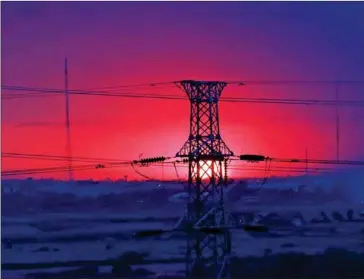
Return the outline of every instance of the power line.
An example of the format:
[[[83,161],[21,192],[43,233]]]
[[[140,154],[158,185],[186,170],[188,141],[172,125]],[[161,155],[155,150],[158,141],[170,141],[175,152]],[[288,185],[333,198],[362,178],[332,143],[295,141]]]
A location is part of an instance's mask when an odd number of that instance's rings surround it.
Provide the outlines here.
[[[2,176],[14,176],[25,175],[38,174],[51,173],[68,172],[70,168],[66,167],[54,167],[52,168],[45,168],[22,170],[16,170],[2,171]],[[94,165],[87,165],[83,166],[75,166],[71,169],[74,171],[80,171],[96,169],[97,167]],[[108,168],[122,167],[121,166],[121,165],[117,166],[109,166]]]
[[[49,97],[62,96],[58,94],[54,94],[36,93],[29,94],[25,93],[17,93],[9,94],[3,93],[1,97],[2,100],[22,99],[23,98],[40,98]]]
[[[305,85],[314,84],[318,85],[319,84],[323,85],[327,84],[331,84],[339,82],[350,84],[355,84],[357,85],[364,84],[364,81],[356,80],[336,81],[338,80],[246,80],[242,81],[226,81],[227,84],[232,85],[239,85],[237,86],[246,85],[289,85]],[[167,81],[165,82],[153,82],[137,84],[118,85],[101,87],[85,88],[82,90],[102,90],[106,89],[113,90],[117,90],[123,88],[131,88],[152,87],[159,86],[174,85],[181,81]]]
[[[264,157],[264,160],[270,160],[274,162],[281,163],[297,163],[318,164],[339,165],[364,166],[364,161],[341,160],[341,161],[334,160],[318,159],[303,159],[281,158],[276,158]],[[36,160],[59,161],[65,162],[68,160],[68,156],[45,154],[23,153],[3,152],[1,154],[3,158],[18,159],[31,159]],[[130,164],[134,160],[125,160],[108,158],[92,157],[73,156],[73,160],[76,162],[108,164],[112,165],[123,164]],[[163,164],[184,164],[184,162],[178,160],[173,162],[166,162]],[[235,161],[241,161],[243,159],[234,158],[229,159]],[[296,167],[288,167],[292,169]],[[153,167],[158,165],[154,164]],[[325,170],[331,170],[326,168]],[[319,169],[317,168],[311,168],[314,169]],[[143,161],[143,159],[140,160]]]
[[[67,161],[67,156],[56,155],[40,154],[20,153],[16,153],[2,152],[1,155],[6,158],[28,159],[42,160],[61,161]],[[87,157],[72,156],[73,160],[79,162],[84,162],[105,163],[115,163],[126,162],[130,162],[130,160],[111,159],[107,158]]]
[[[38,160],[55,161],[59,161],[64,162],[69,158],[65,156],[51,155],[31,154],[19,153],[2,153],[2,157],[6,158],[19,159],[29,159]],[[96,163],[115,164],[125,164],[123,163],[129,164],[132,160],[123,160],[111,159],[101,158],[81,157],[73,157],[75,162],[92,162]],[[304,168],[290,167],[285,167],[279,166],[275,169],[279,169],[286,170],[284,169],[297,170],[304,170]],[[175,162],[166,162],[163,164],[178,164],[178,167],[186,166],[177,161]],[[329,168],[307,168],[313,170],[334,170]],[[154,166],[163,167],[161,165],[154,164],[149,166]],[[172,167],[173,166],[165,165],[168,167]],[[260,168],[260,166],[257,167]]]
[[[309,159],[308,158],[307,163],[312,164],[317,164],[336,165],[343,165],[360,166],[364,166],[364,161],[341,160],[327,160],[313,159]],[[306,159],[297,159],[271,158],[271,160],[275,162],[290,163],[305,163],[306,161]]]
[[[136,160],[121,161],[119,160],[99,158],[75,157],[73,161],[90,162],[97,161],[99,164],[83,165],[76,166],[71,170],[88,170],[96,168],[97,169],[102,169],[108,167],[117,167],[136,164],[140,164],[144,166],[148,165],[153,162],[165,161],[172,158],[166,157],[162,157],[148,158]],[[10,170],[6,171],[2,171],[2,175],[6,176],[13,175],[35,174],[39,173],[58,172],[62,172],[68,169],[69,171],[69,167],[61,166],[57,166],[55,167],[42,168],[32,169]],[[2,153],[3,157],[19,159],[37,159],[61,161],[68,161],[68,156],[48,155],[36,154],[14,153]]]
[[[293,85],[316,84],[314,85],[323,84],[338,84],[336,83],[345,84],[353,84],[360,85],[364,84],[364,80],[227,80],[226,83],[232,85],[248,85],[252,84],[259,85],[282,85],[286,84]],[[173,81],[151,82],[135,84],[129,84],[113,85],[100,87],[84,88],[80,90],[95,90],[106,89],[129,88],[151,87],[169,85],[174,85],[177,83],[181,82],[181,80],[177,81]]]
[[[1,154],[3,158],[22,159],[44,160],[49,161],[63,161],[63,162],[67,161],[68,157],[67,156],[59,155],[44,154],[24,153],[2,152]],[[111,164],[124,163],[129,163],[133,161],[131,160],[113,159],[109,158],[91,157],[85,157],[73,156],[74,161],[78,162],[101,163]],[[172,162],[165,162],[165,164],[184,164],[184,162],[178,161],[179,160]],[[156,166],[158,165],[154,164],[150,166]],[[241,160],[233,159],[231,160],[235,160],[239,161]],[[285,159],[288,160],[295,160],[293,159]],[[294,168],[296,167],[291,167]],[[313,168],[316,169],[318,168]]]
[[[364,80],[242,80],[240,81],[226,81],[227,84],[248,85],[314,85],[312,84],[319,85],[327,85],[340,83],[341,84],[363,85],[364,85]]]
[[[306,172],[306,168],[300,168],[288,166],[276,166],[274,167],[270,167],[269,170],[271,172],[285,172],[300,173],[304,173]],[[233,164],[229,165],[229,169],[233,170],[262,171],[266,171],[268,167],[262,166],[245,166]],[[329,168],[312,167],[307,169],[310,170],[314,172],[326,172],[335,171],[338,169],[330,168]],[[186,165],[178,165],[175,167],[179,167],[188,168],[188,166]],[[174,165],[171,165],[171,161],[169,165],[164,165],[165,167],[169,167],[174,168]],[[152,167],[162,167],[162,165],[154,165],[156,164],[149,166]]]
[[[230,160],[241,160],[251,162],[261,162],[269,160],[270,161],[284,163],[299,163],[316,164],[337,165],[343,165],[360,166],[364,166],[364,161],[342,160],[338,160],[316,159],[306,159],[284,158],[276,158],[266,157],[262,155],[257,155],[245,154],[239,156],[239,159],[233,158]]]
[[[321,105],[336,106],[340,105],[345,106],[364,106],[364,101],[360,100],[343,100],[339,101],[327,100],[299,99],[277,98],[254,98],[232,97],[225,97],[220,100],[224,102],[241,103],[280,104],[311,105]],[[153,99],[176,100],[181,100],[188,101],[185,97],[181,96],[160,94],[135,93],[127,92],[122,92],[118,93],[105,91],[83,91],[69,90],[69,94],[77,95],[117,97],[126,98],[146,98]],[[2,85],[3,90],[15,91],[40,92],[48,96],[50,94],[54,95],[61,94],[65,94],[59,89],[40,88],[24,87],[20,87]],[[6,100],[9,99],[22,98],[26,97],[25,95],[15,96],[10,95],[6,96],[2,95],[2,99]],[[30,93],[29,96],[33,96]],[[39,94],[37,97],[41,97]]]
[[[69,94],[78,95],[83,95],[106,96],[120,97],[141,98],[153,98],[186,99],[182,97],[184,96],[179,96],[155,94],[140,93],[130,92],[122,92],[118,93],[107,91],[103,91],[69,90]],[[14,91],[18,91],[35,92],[39,94],[37,97],[53,95],[58,95],[64,93],[62,89],[41,88],[23,87],[9,86],[3,85],[2,88],[4,90]],[[20,98],[27,96],[33,96],[33,94],[21,94],[20,96],[11,94],[5,95],[3,93],[2,98],[5,99],[10,99],[19,97]]]
[[[95,163],[92,164],[76,166],[72,168],[73,171],[88,170],[100,168],[104,168],[125,167],[130,166],[132,160],[122,160],[102,158],[82,157],[73,157],[73,162],[80,162]],[[16,153],[9,153],[3,152],[1,156],[5,158],[20,159],[47,160],[52,161],[59,161],[64,162],[68,160],[68,156],[50,155],[38,154]],[[16,175],[35,174],[44,173],[65,172],[70,169],[64,166],[57,166],[53,167],[30,169],[13,170],[3,171],[1,175],[7,176]],[[277,166],[270,169],[271,171],[290,172],[297,173],[306,171],[302,168],[288,167],[283,167]],[[267,170],[266,168],[259,166],[250,167],[245,167],[237,165],[232,165],[231,169],[236,170],[261,171]],[[174,162],[166,162],[162,165],[158,164],[150,165],[153,166],[160,167],[164,166],[169,167],[174,167],[179,163],[178,167],[188,167],[185,165],[180,165],[182,164],[179,160]],[[335,169],[325,168],[310,168],[311,170],[316,171],[329,171]]]
[[[364,80],[228,80],[224,82],[230,85],[277,85],[313,85],[313,84],[317,85],[334,84],[339,83],[343,84],[347,84],[364,85]],[[155,82],[144,83],[138,84],[118,85],[102,87],[87,88],[88,90],[92,90],[120,88],[124,88],[147,87],[165,85],[173,85],[177,83],[181,82],[181,80],[177,81]]]
[[[132,88],[139,87],[137,88],[144,87],[151,87],[165,85],[173,85],[176,83],[173,81],[167,81],[165,82],[154,82],[138,84],[120,85],[108,86],[102,87],[86,88],[86,90],[94,90],[107,89],[111,89],[128,88]]]
[[[41,174],[63,172],[68,172],[69,168],[66,166],[56,166],[54,167],[50,167],[27,169],[23,169],[2,171],[2,176],[17,176],[22,175]],[[87,165],[73,166],[71,171],[81,171],[97,169],[104,169],[126,167],[130,167],[132,163],[128,162],[124,162],[116,165],[115,164],[107,165],[100,167],[94,164]],[[300,173],[304,173],[305,169],[286,167],[271,167],[269,172]],[[249,167],[245,167],[237,165],[233,165],[229,168],[232,170],[243,171],[254,171],[265,172],[266,168],[262,166]],[[319,172],[327,172],[331,169],[318,168],[311,168],[312,171]],[[174,168],[173,162],[164,162],[164,167],[169,167]],[[163,167],[161,163],[160,165],[151,165],[151,167]],[[183,165],[177,167],[183,167],[187,168],[189,166]]]

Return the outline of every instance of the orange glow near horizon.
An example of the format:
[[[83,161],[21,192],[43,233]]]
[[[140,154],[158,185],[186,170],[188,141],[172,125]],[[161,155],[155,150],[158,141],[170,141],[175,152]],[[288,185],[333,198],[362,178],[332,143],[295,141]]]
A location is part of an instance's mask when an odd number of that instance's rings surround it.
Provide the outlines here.
[[[142,152],[144,157],[174,157],[189,136],[190,105],[187,96],[175,84],[151,86],[151,83],[188,80],[256,81],[241,86],[229,84],[224,88],[221,98],[228,97],[310,99],[334,100],[336,88],[332,85],[279,85],[259,84],[259,81],[280,80],[336,80],[339,69],[344,69],[342,80],[361,80],[363,76],[362,35],[360,9],[342,4],[334,15],[326,15],[309,3],[298,6],[282,3],[263,4],[258,8],[255,3],[243,2],[220,3],[180,2],[143,3],[139,2],[2,2],[1,83],[5,85],[64,89],[64,57],[68,59],[69,90],[114,87],[111,92],[161,94],[185,97],[185,101],[153,99],[70,95],[72,156],[125,160],[136,160]],[[301,106],[272,104],[226,102],[220,101],[219,106],[220,133],[227,146],[236,154],[261,154],[266,156],[284,158],[305,158],[306,147],[309,159],[336,159],[335,107],[331,106]],[[1,152],[58,155],[66,157],[65,100],[62,94],[50,97],[2,99],[1,114]],[[364,113],[362,107],[340,107],[340,158],[349,160],[362,159],[364,154],[361,148],[364,135],[362,124]],[[144,179],[129,166],[121,168],[94,169],[75,171],[74,179],[123,179],[126,174],[129,179]],[[1,170],[16,170],[67,166],[67,161],[3,158]],[[139,170],[145,175],[155,179],[177,179],[174,168],[149,167]],[[340,84],[340,98],[347,100],[362,100],[363,86]],[[21,177],[67,179],[67,171],[50,173],[29,174]],[[229,176],[263,175],[264,171],[245,171],[231,169]],[[187,168],[179,168],[180,180],[186,180]],[[30,93],[1,90],[2,95]],[[150,84],[138,87],[121,87],[130,84]],[[75,166],[91,163],[73,161]],[[296,17],[284,16],[293,14],[301,15]]]
[[[199,165],[199,175],[201,179],[206,179],[211,177],[212,173],[211,169],[212,163],[212,161],[205,161],[207,162],[202,161]],[[197,175],[198,169],[198,165],[196,164],[194,168],[194,171]]]
[[[97,98],[84,99],[85,107],[96,109],[88,110],[76,110],[75,105],[71,106],[71,130],[73,157],[93,157],[109,159],[130,160],[137,159],[142,152],[144,157],[167,156],[174,156],[188,137],[189,117],[189,101],[139,100],[138,109],[133,111],[137,104],[136,100],[122,99],[105,100],[101,97]],[[332,158],[335,150],[335,141],[333,136],[335,132],[333,125],[324,125],[325,119],[314,122],[307,118],[314,109],[308,110],[304,108],[293,110],[287,108],[283,111],[281,106],[238,104],[220,102],[220,120],[221,136],[229,147],[237,155],[247,153],[263,154],[271,157],[290,158],[304,158],[307,145],[309,158]],[[58,117],[59,121],[53,121],[49,116],[49,122],[58,125],[30,126],[18,127],[6,123],[2,125],[2,151],[7,152],[56,155],[65,156],[65,128],[62,117]],[[75,171],[75,179],[84,179],[93,178],[99,180],[107,178],[118,179],[128,175],[130,179],[143,179],[129,167],[100,170]],[[60,166],[67,166],[66,162],[60,162],[39,160],[2,158],[2,170],[23,169]],[[142,172],[152,178],[162,178],[162,172],[160,168],[153,167],[148,169],[143,167]],[[229,170],[229,176],[256,176],[265,172]],[[66,171],[58,173],[38,174],[24,176],[43,177],[53,177],[59,179],[65,179],[67,175]],[[175,171],[171,168],[165,168],[164,179],[176,179]],[[348,141],[345,134],[341,139],[344,146],[345,142],[354,145],[360,138],[353,137]],[[264,108],[264,117],[257,117],[257,108]],[[106,107],[102,115],[97,113],[98,108]],[[186,170],[180,169],[180,174],[185,179]],[[81,162],[74,162],[74,166],[86,164]],[[348,155],[356,153],[346,149]],[[79,102],[77,98],[71,97],[72,101]],[[61,98],[55,97],[58,102],[63,102]],[[232,114],[231,111],[239,111],[239,114]],[[173,114],[173,118],[165,117]],[[97,114],[90,114],[93,110]],[[112,118],[118,110],[117,116]],[[325,111],[330,112],[330,108]]]
[[[203,179],[208,179],[211,177],[212,173],[211,167],[212,165],[212,161],[207,161],[206,163],[203,161],[201,161],[200,164],[200,178]],[[224,169],[225,171],[224,165],[222,162],[222,173],[224,176]],[[194,172],[197,173],[197,163],[194,168]],[[216,165],[220,164],[217,162],[215,162],[215,169],[216,167]],[[216,173],[216,169],[215,170]]]

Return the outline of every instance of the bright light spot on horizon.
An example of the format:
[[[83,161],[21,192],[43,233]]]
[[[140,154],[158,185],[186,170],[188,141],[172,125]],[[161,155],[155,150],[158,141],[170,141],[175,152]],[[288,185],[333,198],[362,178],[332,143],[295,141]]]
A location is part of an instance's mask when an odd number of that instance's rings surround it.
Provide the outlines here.
[[[200,168],[199,172],[201,180],[202,179],[207,179],[211,177],[212,173],[211,167],[212,165],[212,161],[208,161],[205,163],[204,161],[200,161]],[[215,173],[216,171],[216,167],[217,169],[219,165],[220,164],[216,162],[214,166],[215,168]],[[224,174],[224,165],[222,162],[222,177]],[[197,164],[194,168],[194,172],[197,173]],[[217,180],[217,177],[216,178]]]

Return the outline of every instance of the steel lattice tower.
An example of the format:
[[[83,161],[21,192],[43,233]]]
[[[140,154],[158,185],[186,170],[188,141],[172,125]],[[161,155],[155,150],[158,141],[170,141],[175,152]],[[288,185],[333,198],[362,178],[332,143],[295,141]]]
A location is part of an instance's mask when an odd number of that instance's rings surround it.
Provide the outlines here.
[[[186,276],[191,277],[209,277],[226,278],[230,276],[230,261],[231,243],[228,220],[224,206],[224,189],[227,183],[227,161],[229,156],[233,156],[233,152],[229,149],[220,136],[218,109],[218,102],[223,89],[227,84],[223,82],[212,82],[185,80],[176,84],[187,93],[191,105],[190,118],[190,134],[188,139],[176,156],[188,159],[189,166],[188,181],[189,200],[185,220],[188,231],[188,236],[186,258]],[[213,233],[208,230],[200,230],[206,228],[224,228],[221,233]]]

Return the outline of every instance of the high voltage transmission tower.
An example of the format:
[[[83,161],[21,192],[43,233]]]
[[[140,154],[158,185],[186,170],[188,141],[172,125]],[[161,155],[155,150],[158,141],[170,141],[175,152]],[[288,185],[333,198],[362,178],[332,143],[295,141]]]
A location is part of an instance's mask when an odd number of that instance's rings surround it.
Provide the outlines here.
[[[218,102],[224,88],[227,84],[223,82],[212,82],[185,80],[177,84],[186,92],[191,103],[190,120],[190,134],[188,139],[176,156],[187,159],[188,163],[188,186],[189,200],[186,215],[184,220],[188,231],[188,236],[186,256],[186,275],[190,277],[207,278],[212,276],[218,278],[231,276],[229,267],[231,247],[231,235],[229,230],[228,217],[225,210],[224,199],[224,189],[227,184],[227,161],[229,157],[234,155],[221,138],[219,125]],[[217,234],[199,230],[200,228],[223,229],[222,233]]]

